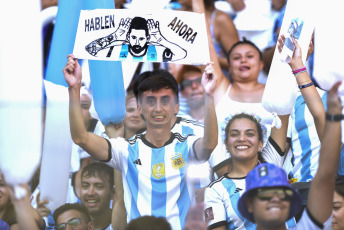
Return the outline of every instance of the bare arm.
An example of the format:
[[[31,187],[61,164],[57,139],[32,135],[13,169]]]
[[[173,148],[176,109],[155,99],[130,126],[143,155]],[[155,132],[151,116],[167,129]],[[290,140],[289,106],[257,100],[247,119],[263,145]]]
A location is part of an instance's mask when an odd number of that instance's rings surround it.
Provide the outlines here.
[[[203,74],[202,79],[202,85],[204,89],[205,95],[205,105],[204,128],[204,136],[196,142],[195,147],[197,158],[200,160],[208,160],[212,151],[213,151],[217,144],[218,140],[218,127],[216,115],[215,110],[214,97],[214,93],[216,84],[216,80],[217,76],[214,74],[214,70],[212,64],[208,64]]]
[[[212,63],[213,61],[214,70],[214,74],[217,76],[216,87],[214,94],[214,99],[216,105],[222,96],[226,91],[229,85],[229,81],[223,73],[221,69],[220,63],[215,49],[212,40],[210,32],[209,24],[208,23],[205,19],[207,28],[208,46],[210,54],[210,59]],[[194,12],[203,13],[205,12],[204,4],[203,0],[192,0],[193,10]]]
[[[227,0],[227,2],[229,2],[232,7],[234,11],[238,12],[243,10],[245,7],[246,6],[244,0]]]
[[[321,139],[323,133],[325,121],[325,109],[321,98],[314,85],[308,87],[300,89],[302,95],[311,114],[312,114],[316,128],[319,139]],[[296,40],[294,40],[295,49],[293,57],[289,64],[292,70],[305,67],[302,61],[301,53],[301,49]],[[296,80],[299,86],[308,84],[313,82],[312,81],[307,72],[307,71],[299,73],[296,77]],[[283,43],[286,38],[282,34],[278,41],[278,48],[281,53]],[[310,45],[312,50],[313,45],[311,41]]]
[[[93,133],[87,131],[85,127],[81,110],[80,101],[80,91],[82,75],[80,66],[77,59],[72,55],[68,55],[68,61],[66,65],[63,70],[64,75],[65,79],[68,84],[69,98],[69,110],[70,128],[71,134],[73,141],[91,155],[99,160],[108,160],[108,145],[105,139]]]
[[[316,220],[323,223],[329,218],[332,212],[332,205],[335,183],[335,178],[337,170],[341,146],[341,121],[330,121],[326,120],[325,125],[324,134],[321,143],[319,162],[319,166],[317,172],[312,181],[308,197],[308,202],[307,207],[309,211]],[[329,114],[341,114],[343,109],[339,98],[337,92],[339,85],[337,82],[328,93],[327,104]]]
[[[270,137],[275,141],[283,152],[285,152],[286,148],[287,134],[288,129],[289,115],[279,115],[279,117],[282,123],[282,125],[280,129],[278,129],[275,127],[272,128],[271,131]]]
[[[124,192],[123,185],[122,176],[121,172],[115,169],[114,170],[114,175],[115,195],[114,206],[112,210],[112,219],[111,223],[114,230],[125,230],[127,223],[127,218],[125,205],[124,200]],[[107,126],[105,126],[105,127],[107,134],[110,138],[123,137],[124,137],[124,127],[123,122],[117,125]]]
[[[17,223],[17,224],[11,226],[11,230],[17,229],[24,230],[38,230],[41,228],[40,227],[44,226],[44,221],[38,212],[31,206],[29,198],[29,189],[27,185],[21,185],[19,186],[25,189],[26,189],[27,193],[25,197],[21,198],[16,198],[14,194],[14,191],[12,187],[7,187],[11,200],[14,206]]]
[[[234,44],[239,41],[239,38],[237,30],[232,20],[227,14],[220,11],[216,11],[219,16],[215,18],[215,29],[218,35],[217,38],[219,41],[221,45],[226,52],[226,54],[233,45]],[[226,57],[222,57],[224,58],[219,58],[221,66],[223,69],[228,70],[229,65]]]

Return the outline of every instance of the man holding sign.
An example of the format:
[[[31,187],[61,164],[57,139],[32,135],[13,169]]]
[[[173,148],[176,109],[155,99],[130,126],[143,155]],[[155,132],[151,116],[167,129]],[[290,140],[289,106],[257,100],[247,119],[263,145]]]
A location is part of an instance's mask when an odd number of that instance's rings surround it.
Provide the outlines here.
[[[186,180],[186,173],[188,164],[193,161],[206,161],[217,144],[218,130],[213,97],[216,81],[212,66],[208,65],[202,77],[202,84],[204,88],[205,96],[204,137],[199,139],[193,135],[184,137],[177,133],[171,133],[171,123],[174,116],[179,111],[178,92],[178,85],[173,76],[166,71],[160,70],[152,74],[140,76],[138,82],[138,109],[146,121],[147,129],[145,134],[139,134],[127,141],[123,138],[105,139],[87,131],[84,126],[80,105],[81,67],[73,55],[69,55],[67,64],[63,70],[69,91],[70,103],[70,125],[73,141],[94,157],[121,171],[123,178],[123,185],[125,193],[125,203],[129,221],[144,215],[149,215],[166,217],[174,230],[183,228],[192,197],[192,195]],[[108,128],[115,128],[121,125],[114,125]]]

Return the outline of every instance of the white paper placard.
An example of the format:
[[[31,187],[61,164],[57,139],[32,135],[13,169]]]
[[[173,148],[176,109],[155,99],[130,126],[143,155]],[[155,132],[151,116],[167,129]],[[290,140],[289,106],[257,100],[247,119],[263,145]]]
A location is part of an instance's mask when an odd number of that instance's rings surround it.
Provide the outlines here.
[[[81,11],[75,44],[73,53],[77,57],[83,59],[102,60],[123,61],[130,60],[144,62],[169,62],[185,64],[205,64],[210,61],[205,21],[204,14],[183,11],[167,10],[161,10],[151,13],[143,13],[135,10],[121,9],[98,9],[94,10],[85,10]]]

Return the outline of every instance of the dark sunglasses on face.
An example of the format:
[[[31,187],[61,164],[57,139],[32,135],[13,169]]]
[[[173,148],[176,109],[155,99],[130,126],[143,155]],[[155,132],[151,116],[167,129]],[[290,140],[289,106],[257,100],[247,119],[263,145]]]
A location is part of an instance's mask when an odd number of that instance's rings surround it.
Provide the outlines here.
[[[198,84],[201,84],[202,79],[200,76],[199,78],[192,80],[185,80],[181,82],[183,83],[181,83],[183,87],[187,87],[192,85],[193,83],[194,82]]]
[[[71,228],[79,226],[81,223],[81,219],[79,218],[74,218],[70,220],[66,223],[62,223],[56,226],[55,229],[58,230],[65,230],[68,224]]]
[[[266,189],[258,189],[257,194],[258,199],[263,200],[261,201],[266,201],[270,200],[276,195],[278,196],[280,200],[285,201],[289,201],[291,200],[293,196],[293,192],[291,189],[281,188],[274,188],[268,189],[264,188]]]

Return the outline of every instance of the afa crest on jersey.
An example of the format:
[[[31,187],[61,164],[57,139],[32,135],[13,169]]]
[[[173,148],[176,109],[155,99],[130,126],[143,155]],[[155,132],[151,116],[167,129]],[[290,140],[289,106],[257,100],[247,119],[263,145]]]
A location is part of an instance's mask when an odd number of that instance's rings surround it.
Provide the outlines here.
[[[154,164],[152,167],[152,176],[157,179],[159,179],[165,176],[165,167],[164,163],[157,163],[159,164]]]
[[[182,154],[180,153],[176,153],[176,155],[171,158],[172,162],[172,167],[175,169],[180,169],[184,167],[185,165],[185,161]]]

